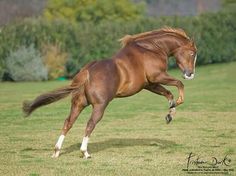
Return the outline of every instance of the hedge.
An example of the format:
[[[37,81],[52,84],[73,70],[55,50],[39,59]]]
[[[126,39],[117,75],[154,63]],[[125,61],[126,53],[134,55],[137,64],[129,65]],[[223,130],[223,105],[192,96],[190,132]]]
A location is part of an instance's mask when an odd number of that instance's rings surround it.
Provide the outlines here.
[[[236,29],[236,22],[235,24],[236,15],[235,10],[230,12],[222,11],[218,13],[210,13],[192,17],[178,17],[146,18],[136,21],[115,23],[110,21],[95,25],[92,23],[86,22],[88,23],[71,24],[64,21],[57,21],[49,22],[40,18],[36,19],[29,19],[8,25],[4,27],[0,30],[0,77],[5,67],[5,61],[11,52],[14,52],[22,46],[26,46],[27,47],[33,44],[37,50],[42,51],[42,47],[46,45],[59,45],[62,51],[68,53],[68,59],[66,65],[67,71],[66,75],[72,75],[82,67],[86,63],[95,59],[101,59],[110,57],[119,50],[120,46],[118,39],[127,34],[133,34],[151,30],[167,26],[183,28],[188,34],[194,38],[198,49],[198,59],[197,64],[200,65],[215,63],[226,62],[236,60],[236,37],[235,33]],[[170,66],[174,66],[173,61]]]

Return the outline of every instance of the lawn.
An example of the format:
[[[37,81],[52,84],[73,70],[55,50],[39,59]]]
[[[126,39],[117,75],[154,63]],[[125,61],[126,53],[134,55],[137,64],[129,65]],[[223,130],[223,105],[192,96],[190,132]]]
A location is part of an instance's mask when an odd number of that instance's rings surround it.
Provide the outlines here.
[[[185,103],[177,108],[177,114],[171,123],[167,125],[164,118],[168,111],[168,104],[165,98],[151,93],[147,91],[143,91],[136,95],[128,98],[116,99],[109,105],[102,120],[97,126],[91,137],[89,149],[93,158],[88,160],[81,158],[79,150],[85,127],[92,108],[85,109],[65,139],[61,155],[58,159],[52,159],[53,148],[59,136],[64,120],[67,116],[70,108],[70,97],[51,105],[39,109],[32,114],[30,118],[23,118],[21,107],[22,101],[26,99],[30,100],[41,93],[69,84],[68,81],[33,82],[23,83],[0,83],[0,175],[29,175],[33,176],[44,175],[92,175],[108,175],[133,176],[156,175],[164,176],[191,175],[185,171],[191,151],[195,156],[190,158],[188,169],[214,170],[218,175],[225,174],[236,175],[236,77],[236,62],[221,64],[200,67],[196,69],[196,79],[189,81],[183,80],[185,87]],[[179,70],[171,70],[170,74],[182,80],[180,73]],[[177,89],[168,87],[174,92],[177,96]],[[204,175],[202,171],[194,175]],[[217,159],[218,164],[212,168]]]

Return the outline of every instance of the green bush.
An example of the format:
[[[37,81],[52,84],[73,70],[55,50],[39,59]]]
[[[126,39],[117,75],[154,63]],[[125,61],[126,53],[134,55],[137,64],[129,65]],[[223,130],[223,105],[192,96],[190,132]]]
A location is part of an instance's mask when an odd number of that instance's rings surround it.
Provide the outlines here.
[[[59,45],[62,52],[68,53],[68,60],[66,64],[67,74],[70,77],[78,71],[86,63],[96,59],[109,58],[119,50],[120,46],[118,39],[127,34],[134,34],[160,28],[164,26],[167,26],[183,28],[188,34],[188,35],[193,37],[197,45],[198,51],[198,58],[197,65],[225,62],[236,60],[236,37],[235,33],[236,29],[236,25],[235,21],[236,17],[236,11],[221,10],[223,11],[216,13],[203,14],[199,16],[191,17],[175,17],[147,18],[125,22],[119,22],[107,21],[97,24],[91,22],[77,23],[70,23],[63,20],[61,21],[56,20],[51,22],[40,19],[29,19],[3,27],[0,31],[0,62],[4,70],[5,68],[4,63],[11,50],[13,51],[22,46],[28,47],[33,43],[36,49],[42,52],[42,49],[45,44],[55,45]],[[171,67],[175,66],[172,61],[170,65]]]
[[[195,34],[196,38],[196,42],[198,47],[198,64],[201,65],[209,64],[214,63],[227,62],[231,61],[236,60],[236,51],[235,47],[236,41],[235,29],[236,26],[234,20],[236,16],[235,14],[226,13],[220,12],[222,13],[214,14],[204,14],[197,19],[197,17],[193,22],[193,24],[196,24]],[[208,19],[206,20],[203,19]]]
[[[71,79],[72,78],[74,77],[77,72],[78,72],[80,67],[79,67],[78,63],[75,59],[69,58],[66,63],[65,65],[66,71],[66,77]]]
[[[117,1],[103,0],[85,0],[87,1],[81,0],[49,0],[43,14],[44,18],[48,20],[53,20],[57,19],[69,21],[73,23],[79,22],[78,23],[86,21],[91,21],[96,24],[109,20],[110,21],[126,21],[135,20],[143,17],[145,10],[145,3],[143,2],[138,3],[134,3],[130,0],[121,0]]]
[[[3,59],[0,59],[0,82],[2,80],[5,70],[5,64]]]
[[[47,80],[47,70],[44,66],[39,52],[31,45],[30,47],[21,47],[15,51],[11,52],[9,56],[6,59],[6,69],[10,76],[12,80],[17,81],[36,81]]]
[[[3,76],[3,75],[5,71],[3,64],[1,65],[0,63],[0,82],[2,80]]]

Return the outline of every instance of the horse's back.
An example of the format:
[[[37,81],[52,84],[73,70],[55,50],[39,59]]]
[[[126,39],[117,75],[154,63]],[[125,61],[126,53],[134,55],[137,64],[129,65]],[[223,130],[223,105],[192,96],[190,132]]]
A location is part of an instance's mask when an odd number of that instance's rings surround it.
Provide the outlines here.
[[[86,65],[80,72],[86,71],[88,75],[87,76],[87,82],[85,86],[85,93],[90,103],[98,103],[101,101],[111,101],[115,97],[125,97],[133,95],[142,90],[145,85],[147,81],[144,69],[143,64],[140,60],[143,59],[139,52],[135,48],[131,46],[120,50],[112,59],[106,59],[92,62]]]

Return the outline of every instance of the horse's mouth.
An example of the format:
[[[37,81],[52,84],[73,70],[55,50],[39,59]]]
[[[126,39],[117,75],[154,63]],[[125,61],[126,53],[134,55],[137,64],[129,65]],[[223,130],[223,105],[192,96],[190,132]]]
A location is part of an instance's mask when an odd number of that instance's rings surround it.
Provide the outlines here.
[[[192,72],[189,77],[186,73],[184,75],[183,73],[183,78],[187,80],[190,80],[194,78],[194,74]]]

